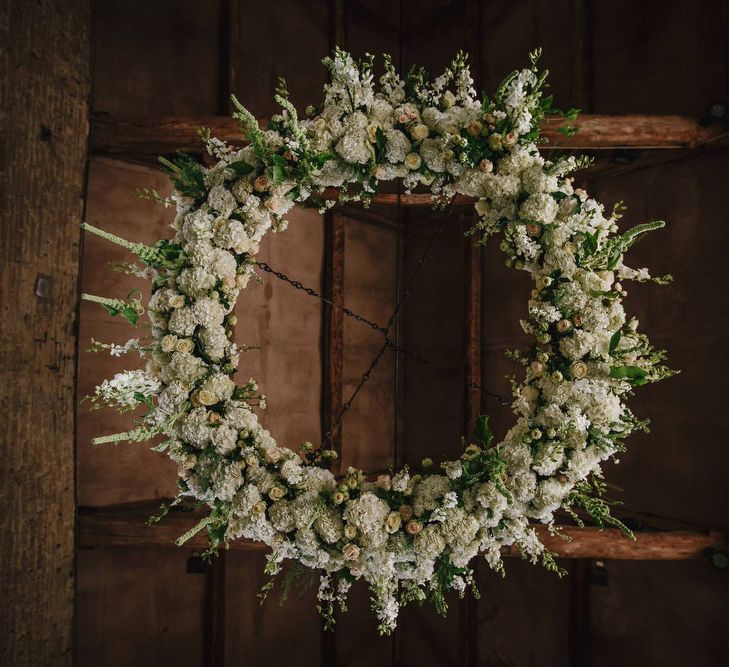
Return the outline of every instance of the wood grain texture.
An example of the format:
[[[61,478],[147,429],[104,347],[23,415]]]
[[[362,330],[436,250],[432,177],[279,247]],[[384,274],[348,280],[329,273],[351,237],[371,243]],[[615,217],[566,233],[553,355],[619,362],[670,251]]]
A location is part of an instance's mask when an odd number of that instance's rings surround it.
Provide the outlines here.
[[[589,149],[690,148],[717,139],[723,129],[719,126],[702,127],[694,118],[675,115],[592,115],[584,114],[576,122],[580,132],[568,139],[557,131],[566,122],[562,119],[548,119],[544,125],[544,149]],[[95,114],[93,118],[91,149],[93,153],[122,156],[158,155],[177,151],[200,152],[202,147],[198,131],[200,127],[209,127],[214,136],[235,144],[242,144],[241,131],[238,122],[226,116],[114,116],[107,114]],[[268,122],[263,118],[259,123],[264,127]]]
[[[7,666],[71,664],[74,564],[74,388],[78,259],[87,148],[89,76],[89,4],[82,0],[33,3],[11,0],[0,7],[0,96],[3,106],[0,140],[0,199],[3,215],[0,231],[0,302],[3,311],[0,320],[0,441],[2,448],[0,468],[0,559],[2,574],[0,578],[0,663]]]
[[[335,427],[335,423],[341,413],[343,402],[344,325],[344,315],[341,309],[322,302],[323,333],[322,342],[323,375],[322,380],[322,440],[331,431],[331,440],[326,444],[341,456],[332,464],[336,470],[340,467],[342,448],[342,432],[341,423]],[[323,281],[322,295],[337,306],[344,306],[345,240],[345,220],[338,214],[330,211],[326,213],[324,220]]]
[[[545,526],[537,525],[535,529],[545,546],[559,556],[565,558],[594,558],[624,560],[689,560],[703,557],[707,549],[727,549],[727,535],[719,531],[677,531],[672,530],[636,533],[637,538],[634,542],[615,529],[580,528],[573,526],[561,526],[562,535],[570,540],[550,535]],[[152,526],[146,526],[145,520],[158,509],[158,502],[141,502],[103,508],[79,508],[78,526],[79,548],[104,547],[175,547],[174,540],[194,525],[203,516],[199,512],[174,510],[161,522]],[[230,550],[268,550],[262,543],[238,540],[230,544]],[[186,543],[185,548],[203,548],[206,544],[205,535],[201,533]],[[512,547],[503,549],[504,556],[519,556],[518,548]]]

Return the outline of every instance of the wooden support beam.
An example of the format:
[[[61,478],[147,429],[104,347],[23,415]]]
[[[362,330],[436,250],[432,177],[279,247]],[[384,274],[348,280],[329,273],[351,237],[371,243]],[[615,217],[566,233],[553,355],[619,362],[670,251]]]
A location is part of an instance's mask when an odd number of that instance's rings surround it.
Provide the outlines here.
[[[205,622],[203,634],[203,667],[223,667],[225,663],[226,585],[226,554],[223,550],[209,563],[206,575],[205,608]]]
[[[572,560],[569,566],[569,584],[570,588],[568,622],[568,667],[589,667],[591,655],[590,638],[590,589],[589,572],[591,564],[589,559]]]
[[[567,541],[548,532],[546,526],[536,524],[535,528],[545,546],[562,558],[577,558],[629,560],[688,560],[702,558],[709,549],[727,550],[727,534],[719,531],[672,531],[637,532],[635,541],[628,539],[616,529],[579,528],[574,526],[562,526],[562,535],[572,540]],[[109,547],[175,547],[174,540],[195,524],[202,516],[200,512],[173,510],[158,524],[147,526],[145,520],[157,511],[160,501],[146,501],[102,508],[79,508],[78,521],[78,544],[80,548]],[[268,550],[262,543],[239,540],[229,545],[232,550]],[[201,533],[186,543],[185,548],[202,549],[206,546],[205,536]],[[519,556],[518,549],[512,547],[504,550],[504,556]]]
[[[0,664],[17,666],[72,665],[75,558],[75,433],[78,284],[80,229],[84,206],[90,87],[90,9],[88,0],[50,0],[43,2],[8,0],[0,4],[0,95],[2,102],[2,129],[0,133],[0,199],[3,208],[0,229],[0,442],[2,453],[0,468]]]
[[[482,254],[481,247],[473,236],[468,235],[464,237],[465,261],[465,290],[466,296],[464,325],[465,373],[466,381],[464,389],[465,404],[464,417],[465,434],[472,433],[482,409],[481,402],[481,392],[473,388],[473,384],[481,385],[482,373],[482,343],[481,339],[482,317]],[[478,627],[477,618],[478,602],[472,595],[466,595],[461,604],[460,635],[461,640],[459,644],[460,656],[459,664],[472,667],[478,663]],[[473,214],[465,218],[464,230],[472,226]],[[474,568],[478,567],[478,562],[474,560]]]
[[[322,349],[323,371],[322,394],[322,438],[327,432],[332,432],[329,446],[340,455],[333,464],[335,471],[340,468],[342,448],[342,433],[341,424],[335,427],[335,422],[341,413],[343,402],[344,323],[344,314],[341,308],[335,308],[324,302],[323,311],[323,340]],[[343,219],[337,212],[328,211],[325,216],[323,296],[338,306],[344,305],[345,233],[345,224]]]
[[[675,115],[582,115],[576,123],[581,129],[574,137],[568,138],[557,131],[565,122],[560,119],[548,119],[544,125],[544,137],[548,142],[541,145],[544,150],[557,149],[597,150],[612,149],[659,149],[692,148],[718,139],[726,130],[720,123],[704,128],[696,119]],[[214,136],[235,144],[243,144],[237,121],[225,116],[171,117],[117,117],[106,114],[94,114],[92,123],[91,153],[112,156],[153,156],[173,153],[178,150],[193,153],[203,151],[198,131],[201,126],[210,128]]]

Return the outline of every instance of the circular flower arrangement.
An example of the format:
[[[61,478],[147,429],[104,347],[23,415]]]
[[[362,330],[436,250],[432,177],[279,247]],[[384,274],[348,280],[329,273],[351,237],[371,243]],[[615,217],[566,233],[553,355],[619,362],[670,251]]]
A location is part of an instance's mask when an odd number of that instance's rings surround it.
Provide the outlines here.
[[[179,499],[190,497],[209,507],[207,517],[178,540],[179,544],[206,528],[212,551],[240,537],[269,544],[267,573],[277,575],[285,560],[320,571],[319,610],[332,623],[335,603],[343,607],[351,582],[362,577],[369,583],[381,633],[393,631],[401,605],[430,598],[443,613],[446,591],[475,588],[470,561],[480,553],[492,568],[502,571],[501,547],[516,545],[525,558],[559,571],[553,556],[540,542],[531,522],[553,525],[557,509],[590,514],[599,525],[617,522],[602,495],[601,463],[623,450],[623,440],[634,430],[646,427],[622,401],[635,387],[671,375],[633,318],[627,321],[622,304],[626,280],[650,280],[648,270],[627,268],[622,256],[637,238],[664,223],[647,223],[619,235],[617,210],[606,216],[603,206],[573,186],[568,174],[586,163],[572,156],[546,160],[536,148],[542,119],[553,110],[533,53],[531,67],[511,74],[491,97],[477,98],[464,56],[459,55],[442,75],[429,82],[422,70],[412,69],[403,81],[386,56],[384,74],[375,88],[371,57],[357,63],[346,52],[338,51],[324,62],[331,74],[323,105],[299,120],[282,84],[276,99],[284,110],[262,131],[253,116],[234,99],[248,146],[236,149],[204,132],[203,139],[216,164],[208,169],[187,156],[164,161],[175,188],[169,201],[148,190],[143,195],[176,207],[174,239],[151,246],[132,243],[85,224],[86,229],[130,249],[147,267],[128,269],[151,279],[151,337],[119,345],[93,344],[116,355],[135,349],[148,358],[146,369],[122,373],[98,387],[92,400],[126,410],[148,406],[131,431],[95,439],[95,443],[144,440],[163,434],[167,439],[153,449],[166,452],[179,465]],[[475,198],[479,221],[473,231],[484,239],[499,231],[507,266],[528,271],[535,282],[522,328],[536,339],[531,348],[510,355],[525,367],[524,381],[513,384],[515,424],[497,445],[483,417],[459,460],[434,464],[426,459],[416,471],[405,468],[373,481],[353,467],[338,480],[327,467],[333,452],[304,443],[299,452],[280,446],[259,421],[256,410],[266,406],[254,380],[239,386],[233,380],[240,352],[231,340],[236,298],[255,274],[255,257],[264,234],[286,229],[286,214],[296,202],[316,201],[323,210],[334,202],[321,198],[325,188],[338,188],[338,201],[371,199],[379,181],[401,178],[407,191],[421,184],[430,188],[437,206],[459,193]],[[135,324],[143,310],[138,300],[83,295]]]

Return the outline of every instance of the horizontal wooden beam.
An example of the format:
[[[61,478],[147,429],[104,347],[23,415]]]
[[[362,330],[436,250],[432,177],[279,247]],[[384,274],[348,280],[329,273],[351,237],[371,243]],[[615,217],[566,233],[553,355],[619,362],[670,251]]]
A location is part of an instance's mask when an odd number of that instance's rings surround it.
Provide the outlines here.
[[[545,526],[538,525],[536,529],[543,543],[558,556],[566,558],[592,558],[628,560],[685,560],[701,558],[709,549],[724,550],[728,547],[726,534],[716,531],[662,531],[637,533],[636,541],[630,540],[614,529],[579,528],[572,526],[563,526],[561,531],[570,541],[549,534]],[[146,519],[158,509],[159,501],[128,504],[103,508],[79,508],[78,525],[78,544],[80,548],[111,547],[174,547],[176,539],[194,525],[202,516],[200,512],[173,510],[160,522],[151,526],[146,525]],[[267,550],[262,543],[239,540],[231,543],[230,548],[236,550]],[[203,531],[186,544],[186,548],[201,549],[206,548],[206,537]],[[519,556],[518,548],[504,549],[504,556]]]
[[[565,122],[561,119],[549,119],[544,124],[545,149],[576,149],[580,150],[692,148],[724,137],[725,129],[716,124],[706,128],[693,118],[671,115],[583,115],[577,121],[580,131],[572,138],[565,137],[557,131]],[[201,152],[202,146],[198,131],[200,127],[208,127],[216,137],[235,143],[242,143],[239,125],[234,119],[225,116],[165,117],[117,117],[106,114],[97,114],[92,117],[91,150],[93,154],[116,156],[138,156],[168,154],[179,150],[187,152]]]

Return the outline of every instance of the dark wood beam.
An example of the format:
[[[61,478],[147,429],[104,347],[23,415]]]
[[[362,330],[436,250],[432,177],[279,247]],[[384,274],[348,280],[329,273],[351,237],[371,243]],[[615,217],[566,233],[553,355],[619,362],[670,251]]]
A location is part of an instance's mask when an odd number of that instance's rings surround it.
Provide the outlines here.
[[[323,320],[322,358],[323,364],[322,399],[322,438],[331,431],[330,442],[325,444],[335,450],[339,456],[333,464],[333,469],[338,470],[341,463],[342,445],[342,433],[341,424],[334,425],[341,413],[343,404],[344,323],[344,314],[342,309],[324,303],[322,312]],[[329,210],[324,217],[325,230],[324,247],[323,296],[337,306],[344,306],[345,234],[345,221],[339,213]]]
[[[90,85],[90,3],[86,0],[49,0],[45,2],[7,1],[0,6],[0,98],[2,102],[2,129],[0,133],[0,199],[3,208],[0,229],[0,386],[2,462],[0,466],[0,619],[0,663],[17,667],[73,664],[75,554],[75,431],[80,223],[84,218]]]
[[[545,121],[543,149],[576,149],[580,150],[691,148],[720,139],[727,131],[720,123],[706,128],[693,118],[671,115],[582,115],[576,123],[581,130],[573,137],[567,138],[557,131],[565,122],[559,118]],[[92,121],[91,150],[93,154],[119,157],[169,154],[179,150],[194,153],[203,150],[198,131],[200,127],[208,127],[215,136],[235,144],[242,144],[241,131],[236,121],[226,116],[171,117],[117,117],[106,114],[95,114]],[[260,122],[265,127],[266,120]]]
[[[545,546],[559,556],[565,558],[578,558],[630,560],[688,560],[702,558],[708,550],[725,550],[727,546],[727,534],[719,531],[700,531],[678,530],[637,532],[635,542],[625,537],[616,529],[579,528],[574,526],[562,526],[562,535],[572,540],[568,541],[550,534],[545,526],[538,524],[535,528]],[[173,510],[158,524],[146,526],[146,519],[158,509],[160,501],[146,501],[102,508],[80,507],[78,515],[78,544],[80,548],[111,547],[175,547],[175,540],[197,522],[202,516],[201,512]],[[268,548],[261,543],[239,540],[230,544],[230,549],[264,551]],[[186,544],[186,548],[203,549],[207,546],[205,536],[201,533]],[[517,548],[504,549],[504,556],[519,556]]]
[[[205,606],[203,637],[203,667],[223,667],[225,663],[226,585],[226,551],[222,551],[209,563],[206,575]]]

